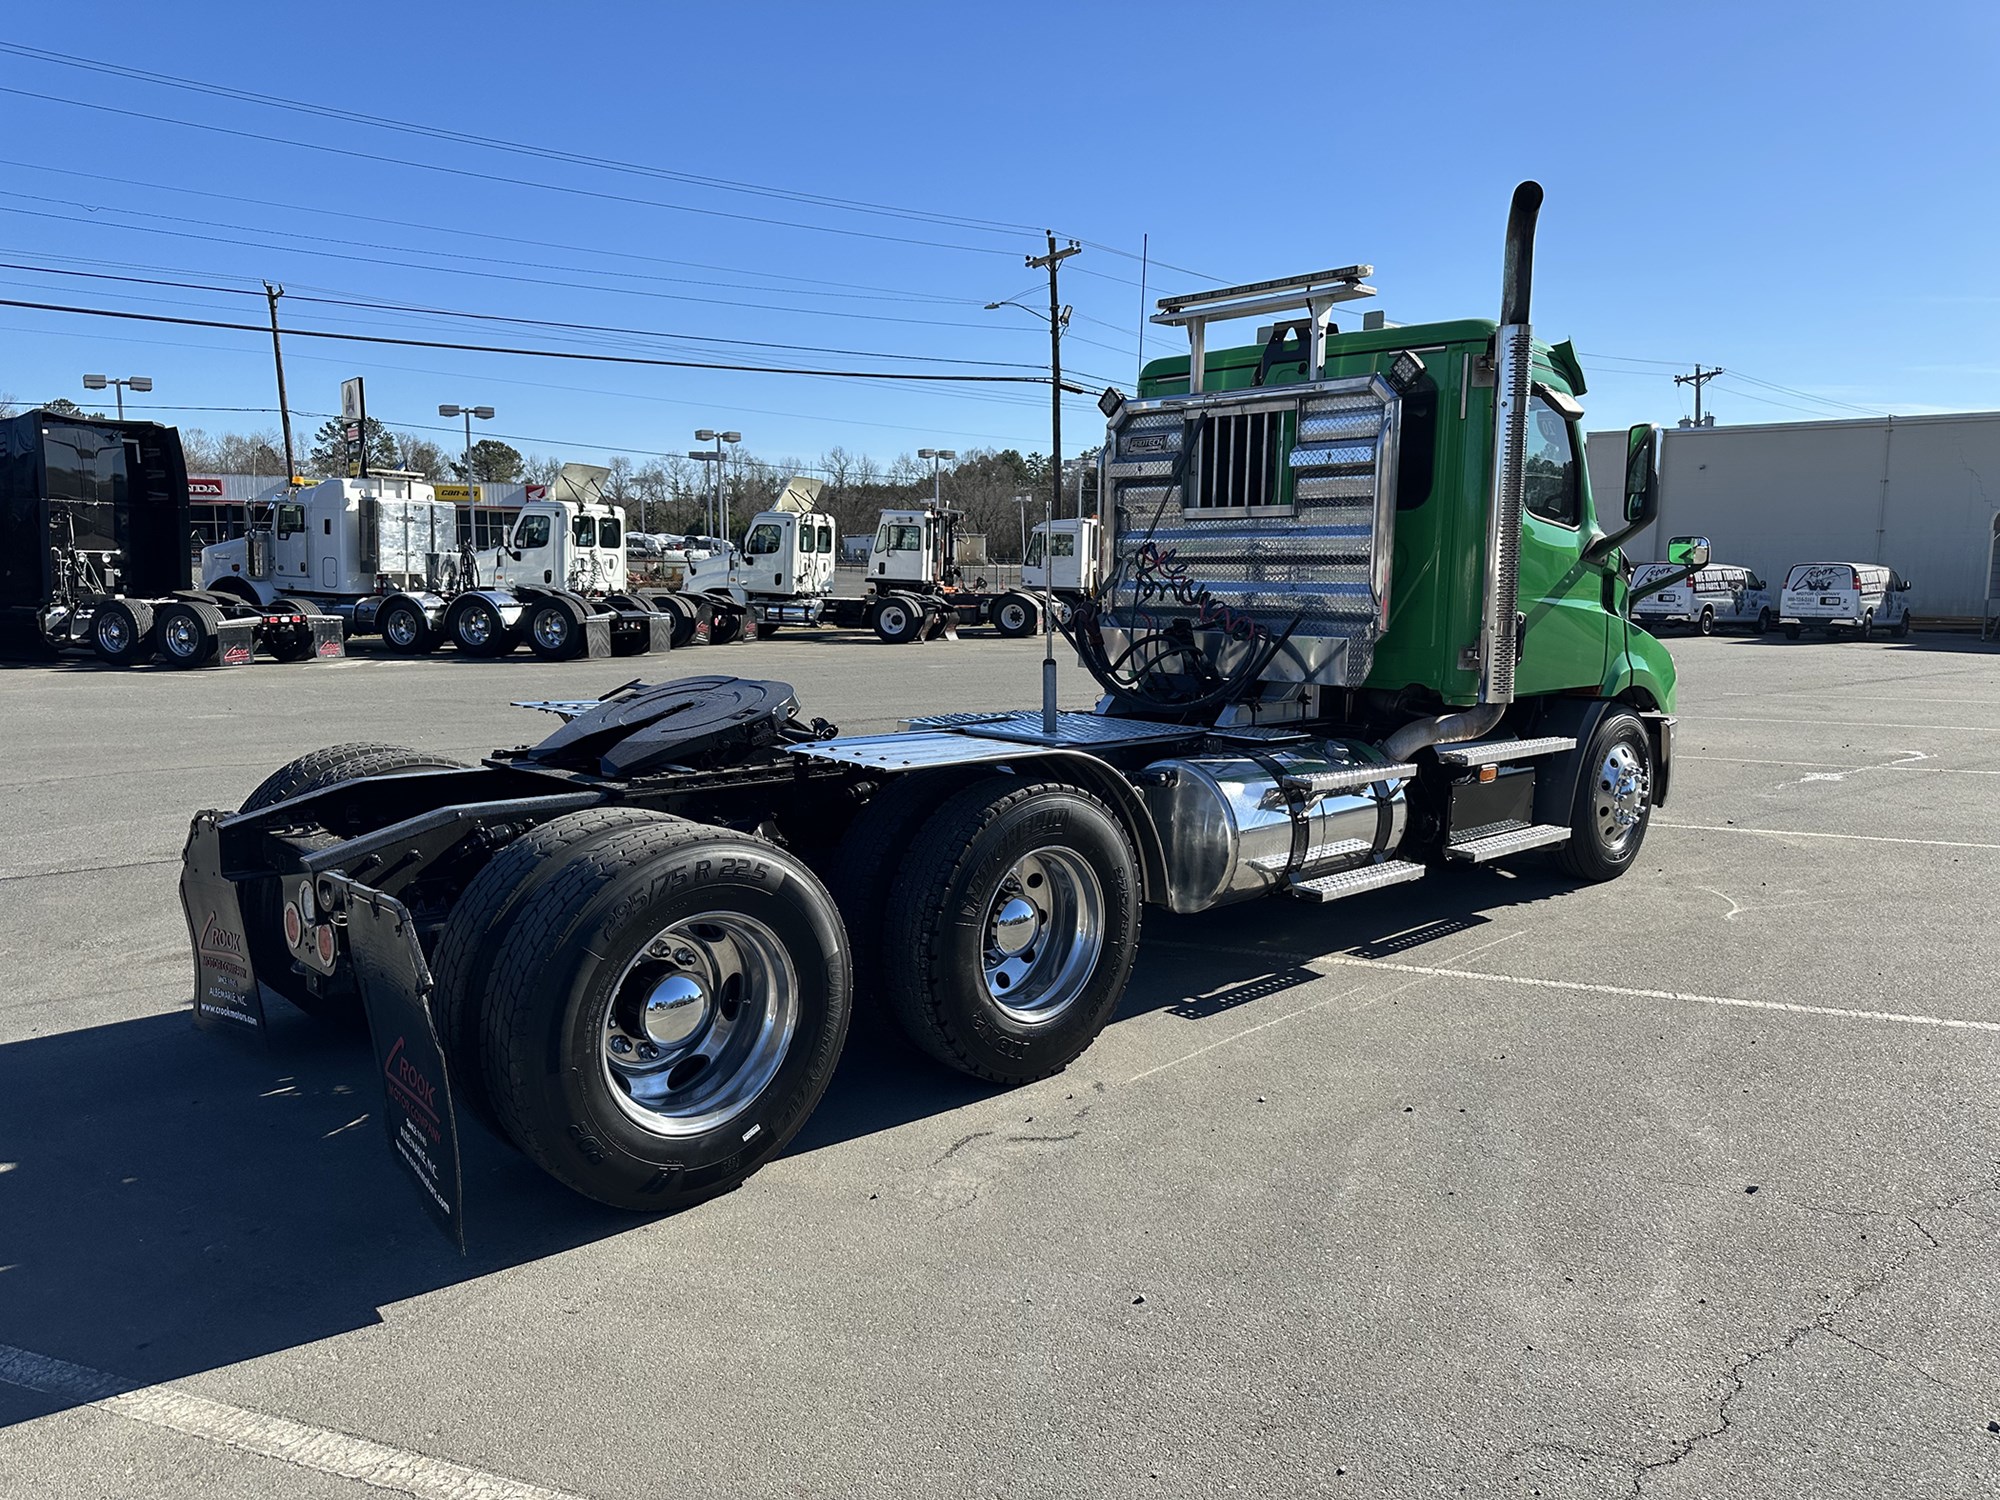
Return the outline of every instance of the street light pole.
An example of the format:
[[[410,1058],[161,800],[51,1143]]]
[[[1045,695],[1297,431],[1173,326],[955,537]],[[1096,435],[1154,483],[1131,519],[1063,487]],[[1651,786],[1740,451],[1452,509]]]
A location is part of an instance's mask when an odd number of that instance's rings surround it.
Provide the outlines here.
[[[934,492],[933,497],[933,510],[941,510],[941,495],[940,464],[946,461],[955,461],[958,455],[955,450],[940,450],[925,448],[918,450],[918,458],[929,459],[933,465]]]
[[[115,388],[118,420],[124,421],[123,398],[124,390],[128,387],[136,393],[148,393],[154,388],[151,377],[137,376],[118,378],[110,378],[97,374],[86,374],[83,378],[83,387],[90,390],[101,390],[108,387]]]
[[[741,443],[741,432],[701,429],[695,432],[696,440],[705,442],[714,441],[714,451],[690,451],[689,458],[715,465],[715,480],[713,509],[709,519],[709,534],[728,541],[728,521],[723,483],[724,465],[726,461],[723,444]]]
[[[478,491],[473,469],[471,423],[474,417],[484,420],[493,419],[496,410],[489,406],[462,406],[454,404],[441,404],[437,409],[440,416],[448,418],[459,416],[464,417],[465,439],[463,463],[469,517],[478,501]],[[368,435],[364,430],[362,437],[365,444]]]

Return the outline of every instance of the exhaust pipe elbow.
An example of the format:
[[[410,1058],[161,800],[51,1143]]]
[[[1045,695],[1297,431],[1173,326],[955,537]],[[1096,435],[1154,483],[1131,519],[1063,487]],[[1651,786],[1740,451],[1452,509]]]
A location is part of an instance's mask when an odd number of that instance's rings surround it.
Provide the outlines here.
[[[1538,215],[1545,195],[1540,183],[1530,180],[1518,185],[1512,197],[1505,242],[1500,323],[1505,326],[1530,323],[1535,235]]]
[[[1407,761],[1419,750],[1436,744],[1461,742],[1477,738],[1492,729],[1499,721],[1505,710],[1504,703],[1481,703],[1469,709],[1414,722],[1392,733],[1382,744],[1383,753],[1392,761]]]

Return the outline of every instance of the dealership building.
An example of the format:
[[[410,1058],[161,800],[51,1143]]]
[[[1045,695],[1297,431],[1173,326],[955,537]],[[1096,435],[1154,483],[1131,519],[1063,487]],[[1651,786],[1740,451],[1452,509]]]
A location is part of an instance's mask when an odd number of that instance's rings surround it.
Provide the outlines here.
[[[1697,534],[1711,539],[1715,561],[1750,567],[1775,588],[1793,564],[1818,561],[1884,563],[1912,581],[1912,608],[1920,621],[1971,623],[1990,613],[1986,601],[2000,590],[2000,412],[1971,413],[1727,426],[1683,426],[1664,430],[1659,518],[1626,549],[1636,563],[1663,558],[1668,537]],[[1586,449],[1593,493],[1607,517],[1622,491],[1625,433],[1589,433]]]

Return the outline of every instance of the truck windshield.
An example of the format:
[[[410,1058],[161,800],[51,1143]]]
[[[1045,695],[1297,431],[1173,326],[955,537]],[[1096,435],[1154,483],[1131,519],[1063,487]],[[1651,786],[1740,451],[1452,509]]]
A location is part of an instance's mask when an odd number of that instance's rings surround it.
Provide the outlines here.
[[[775,554],[779,549],[782,534],[780,526],[774,522],[762,522],[753,527],[746,540],[745,551],[748,556],[761,556]]]
[[[1024,564],[1030,566],[1039,565],[1043,560],[1045,548],[1045,533],[1038,530],[1029,536],[1024,558]]]
[[[545,514],[523,515],[516,524],[512,544],[516,550],[538,549],[548,546],[551,533],[549,517]]]

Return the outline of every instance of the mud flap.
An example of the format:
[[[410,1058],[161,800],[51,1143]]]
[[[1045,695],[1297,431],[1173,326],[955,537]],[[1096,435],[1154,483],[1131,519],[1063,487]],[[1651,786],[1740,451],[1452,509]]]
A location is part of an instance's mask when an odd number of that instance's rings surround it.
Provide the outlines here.
[[[266,1022],[235,885],[223,872],[218,823],[223,814],[204,810],[193,819],[183,855],[180,894],[197,968],[192,1017],[199,1028],[263,1034]]]
[[[583,634],[582,650],[576,654],[588,658],[607,658],[612,655],[611,638],[611,616],[607,614],[590,614],[580,622]]]
[[[312,639],[312,657],[316,659],[337,659],[346,657],[343,625],[339,617],[327,615],[314,615],[307,617]]]
[[[433,981],[407,908],[393,898],[339,875],[323,875],[319,886],[345,920],[347,953],[361,991],[383,1090],[383,1123],[392,1152],[416,1185],[426,1210],[442,1232],[464,1253],[466,1246],[462,1215],[462,1170],[448,1072],[426,1002]]]
[[[254,657],[256,634],[261,624],[261,617],[220,620],[215,627],[215,643],[212,654],[202,665],[238,666],[250,664]]]

